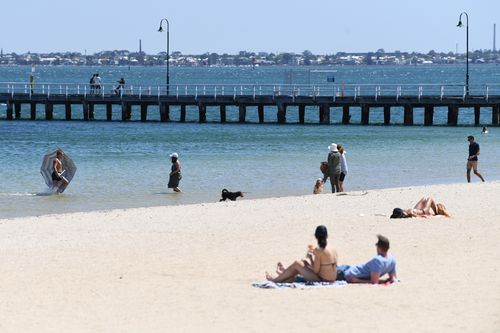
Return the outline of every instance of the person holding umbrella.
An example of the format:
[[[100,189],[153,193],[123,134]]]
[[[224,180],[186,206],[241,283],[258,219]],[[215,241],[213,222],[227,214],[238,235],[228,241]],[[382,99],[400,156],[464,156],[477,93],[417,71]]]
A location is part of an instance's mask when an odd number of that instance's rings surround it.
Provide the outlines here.
[[[57,193],[62,193],[65,189],[68,186],[69,182],[63,175],[64,171],[63,172],[62,158],[64,157],[64,153],[60,150],[58,150],[56,154],[56,156],[53,161],[53,165],[52,178],[53,184],[52,188],[54,189],[57,188]]]
[[[76,172],[77,168],[72,159],[59,148],[55,148],[43,157],[40,172],[47,186],[52,190],[59,194],[65,191],[67,187],[72,180]]]

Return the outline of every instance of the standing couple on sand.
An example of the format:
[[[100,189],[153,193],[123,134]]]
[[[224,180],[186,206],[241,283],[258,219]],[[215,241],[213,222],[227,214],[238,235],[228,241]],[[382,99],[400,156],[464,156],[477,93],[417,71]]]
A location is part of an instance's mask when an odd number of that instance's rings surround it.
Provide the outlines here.
[[[323,282],[346,281],[349,283],[370,283],[374,284],[385,283],[391,283],[396,281],[396,262],[394,258],[387,253],[390,247],[389,241],[385,236],[377,235],[378,241],[376,244],[376,249],[377,255],[366,263],[358,265],[344,265],[338,266],[338,256],[336,251],[327,244],[328,233],[327,228],[323,225],[316,227],[315,236],[317,240],[317,247],[308,251],[305,259],[298,260],[286,268],[279,262],[276,270],[277,276],[275,277],[266,272],[266,279],[276,283],[299,282]],[[385,274],[389,276],[385,279],[381,279]]]
[[[329,177],[332,189],[332,193],[339,192],[344,192],[343,184],[348,171],[344,148],[341,144],[332,143],[328,146],[329,152],[327,159],[327,168],[324,168],[323,175],[324,173],[323,182],[324,184]]]

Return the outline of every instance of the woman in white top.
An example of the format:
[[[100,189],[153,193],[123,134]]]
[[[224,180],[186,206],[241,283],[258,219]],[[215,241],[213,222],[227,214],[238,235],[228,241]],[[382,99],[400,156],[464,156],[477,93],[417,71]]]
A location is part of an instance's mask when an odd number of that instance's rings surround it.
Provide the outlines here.
[[[340,154],[340,158],[341,172],[339,179],[339,192],[344,192],[344,190],[343,183],[348,171],[347,163],[346,161],[345,152],[342,145],[338,143],[337,148]]]

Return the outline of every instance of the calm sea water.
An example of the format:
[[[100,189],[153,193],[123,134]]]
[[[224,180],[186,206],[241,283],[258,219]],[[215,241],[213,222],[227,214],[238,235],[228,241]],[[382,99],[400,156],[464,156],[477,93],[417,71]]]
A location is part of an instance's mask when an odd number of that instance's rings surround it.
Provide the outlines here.
[[[332,142],[345,144],[350,171],[345,184],[348,191],[400,186],[461,182],[465,180],[465,165],[467,153],[466,135],[475,134],[481,146],[480,169],[487,180],[500,179],[500,133],[493,127],[488,135],[480,135],[480,128],[469,126],[473,121],[473,110],[461,110],[460,126],[454,128],[443,126],[426,127],[333,125],[217,124],[218,114],[208,109],[208,124],[187,123],[93,122],[0,121],[0,159],[0,218],[39,214],[218,201],[222,188],[246,191],[248,198],[310,194],[316,177],[320,176],[319,163],[326,159],[328,145]],[[266,68],[172,68],[173,83],[290,83],[323,83],[325,74],[309,73],[308,69],[274,67]],[[374,67],[337,67],[336,79],[348,82],[399,83],[428,83],[461,82],[463,78],[462,66]],[[87,82],[89,74],[99,71],[105,82],[124,76],[130,83],[155,85],[163,83],[164,75],[160,68],[94,67],[38,67],[37,82]],[[45,185],[39,172],[42,156],[54,147],[61,147],[73,158],[78,168],[75,178],[65,193],[58,196],[43,196]],[[166,187],[170,165],[168,153],[178,151],[183,167],[182,194],[172,194]],[[500,81],[499,66],[471,66],[472,81],[488,83]],[[20,81],[29,74],[30,67],[0,67],[0,81]],[[381,112],[371,115],[370,121],[381,123],[384,117]],[[437,112],[435,123],[445,123],[446,114]],[[292,107],[287,118],[292,122],[297,121],[297,114]],[[423,112],[416,110],[415,123],[423,123]],[[402,113],[396,109],[393,122],[402,123]],[[340,113],[332,109],[332,122],[340,122]],[[317,112],[310,112],[307,121],[317,122]],[[256,121],[256,110],[249,109],[249,121]],[[188,120],[196,120],[197,112],[188,111]],[[236,110],[229,110],[228,118],[237,120]],[[353,110],[353,122],[359,122],[359,110]],[[484,112],[484,122],[491,120],[491,113]],[[268,113],[268,121],[275,122],[275,114]],[[5,107],[0,106],[0,117],[5,118]],[[96,107],[96,116],[103,119],[103,113]],[[178,117],[177,111],[172,109],[172,118]]]

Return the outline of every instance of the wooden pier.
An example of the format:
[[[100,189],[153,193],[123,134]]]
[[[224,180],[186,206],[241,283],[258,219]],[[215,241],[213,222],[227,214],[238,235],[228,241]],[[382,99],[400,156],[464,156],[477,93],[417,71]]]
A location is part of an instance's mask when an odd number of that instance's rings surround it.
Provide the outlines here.
[[[162,88],[158,87],[157,92],[152,89],[144,89],[140,88],[125,90],[118,94],[110,93],[90,94],[84,91],[71,92],[76,88],[59,85],[59,89],[44,87],[42,92],[32,91],[24,85],[24,88],[11,85],[7,92],[0,90],[0,103],[6,103],[6,120],[21,119],[22,105],[29,105],[30,115],[29,119],[37,120],[37,107],[43,106],[45,113],[44,120],[54,120],[54,105],[64,105],[65,113],[63,120],[73,120],[73,112],[82,112],[84,121],[95,120],[95,105],[105,105],[106,121],[118,120],[113,118],[113,105],[121,107],[121,121],[129,121],[132,117],[132,106],[140,106],[140,120],[146,122],[151,112],[158,112],[160,122],[170,122],[171,107],[175,106],[179,113],[179,122],[185,122],[188,107],[196,107],[198,112],[197,120],[201,123],[207,122],[207,107],[218,107],[220,123],[225,123],[227,119],[227,107],[232,106],[238,108],[238,122],[243,123],[247,122],[247,107],[257,107],[259,124],[264,122],[266,112],[276,112],[276,122],[280,124],[287,123],[287,110],[290,106],[297,107],[299,123],[305,123],[306,106],[310,113],[313,106],[317,111],[319,124],[330,124],[331,107],[334,112],[341,112],[342,124],[349,124],[351,120],[351,108],[356,107],[361,109],[360,124],[370,125],[370,113],[373,108],[383,109],[383,117],[385,126],[391,124],[391,107],[403,108],[403,125],[413,125],[415,109],[424,109],[424,125],[433,125],[435,109],[444,107],[447,111],[447,125],[457,125],[461,108],[474,108],[474,125],[480,125],[481,110],[489,108],[492,112],[490,125],[496,126],[500,125],[499,119],[500,111],[500,87],[498,94],[491,95],[489,86],[484,94],[467,95],[456,93],[457,89],[445,95],[442,85],[439,94],[424,94],[422,88],[417,89],[418,93],[405,95],[401,93],[401,88],[396,88],[394,94],[381,94],[381,88],[375,87],[373,95],[361,94],[361,88],[354,88],[354,93],[348,96],[335,87],[329,86],[322,91],[316,87],[300,88],[288,86],[273,86],[272,90],[268,87],[254,86],[226,87],[211,86],[208,94],[206,86],[184,87],[169,90],[175,93],[168,95],[162,94]],[[77,104],[79,111],[73,109]]]

